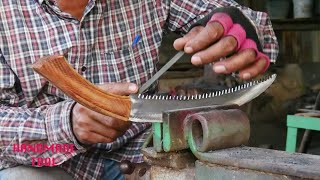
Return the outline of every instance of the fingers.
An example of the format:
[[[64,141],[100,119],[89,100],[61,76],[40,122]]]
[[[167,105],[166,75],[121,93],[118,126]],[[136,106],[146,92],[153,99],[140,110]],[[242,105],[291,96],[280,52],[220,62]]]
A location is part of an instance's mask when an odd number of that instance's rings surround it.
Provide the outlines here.
[[[113,140],[109,138],[93,132],[83,131],[79,131],[78,133],[78,137],[77,137],[80,142],[84,144],[89,144],[104,143],[108,143],[113,142]]]
[[[206,48],[219,39],[223,36],[224,30],[221,24],[216,22],[212,22],[214,23],[210,23],[205,27],[199,26],[195,27],[188,33],[183,37],[176,40],[173,45],[176,50],[183,50],[187,53],[194,53],[205,48]]]
[[[215,61],[232,53],[236,49],[237,45],[237,40],[231,36],[227,36],[218,41],[224,34],[224,27],[219,23],[217,22],[207,23],[206,27],[199,26],[195,27],[187,34],[183,37],[178,39],[174,42],[174,46],[176,50],[183,50],[187,53],[197,53],[192,57],[191,61],[194,65],[198,65],[205,64]],[[213,43],[218,42],[215,44]]]
[[[192,64],[197,65],[209,64],[214,62],[213,70],[217,73],[228,74],[236,71],[240,72],[240,78],[247,80],[252,78],[266,71],[270,64],[270,60],[268,56],[258,50],[256,42],[247,36],[247,31],[241,24],[235,23],[229,15],[225,13],[215,13],[205,27],[200,27],[202,26],[195,27],[185,36],[176,40],[174,44],[175,49],[184,51],[190,54],[194,54],[191,59]],[[227,57],[227,59],[222,61],[219,59]],[[183,94],[187,94],[186,90]]]
[[[80,108],[77,107],[77,104],[74,109],[77,113],[73,112],[72,121],[72,126],[73,132],[78,141],[85,144],[91,144],[103,142],[111,142],[114,140],[113,139],[100,133],[97,133],[94,131],[92,131],[97,129],[97,127],[101,127],[101,125],[98,125],[94,122],[84,113],[79,113],[82,112],[86,112],[85,108],[80,105],[79,104]],[[101,131],[100,129],[97,131]]]
[[[224,30],[221,24],[216,22],[214,22],[206,25],[206,27],[199,32],[196,36],[187,42],[184,48],[184,51],[187,53],[194,53],[204,49],[208,47],[217,41],[223,36]]]
[[[91,144],[99,142],[112,142],[116,140],[120,136],[124,134],[130,126],[132,122],[126,122],[116,119],[109,117],[103,115],[93,111],[77,103],[73,108],[72,115],[72,127],[74,134],[78,141],[87,144]]]
[[[254,50],[250,49],[246,49],[234,55],[223,61],[216,62],[213,66],[213,69],[216,73],[229,74],[233,72],[237,71],[246,67],[256,61],[256,53]]]
[[[125,131],[118,131],[114,128],[106,125],[100,121],[95,119],[92,122],[91,120],[89,125],[88,121],[84,121],[81,125],[83,124],[84,125],[83,127],[88,129],[90,132],[94,132],[95,133],[103,136],[113,140],[117,139],[117,138],[125,133]]]
[[[192,64],[197,65],[207,64],[218,60],[223,57],[225,57],[233,53],[235,50],[237,46],[237,42],[235,38],[231,36],[227,36],[223,38],[220,41],[204,50],[197,53],[192,56],[191,60]]]
[[[201,26],[197,26],[193,28],[184,36],[175,40],[173,45],[175,49],[179,51],[184,50],[186,43],[195,38],[199,32],[200,32],[205,28]]]
[[[213,69],[216,73],[229,74],[233,72],[240,71],[239,75],[241,79],[248,80],[253,78],[257,76],[263,72],[267,64],[267,60],[263,58],[257,59],[256,58],[256,51],[252,49],[245,49],[227,59],[223,61],[216,62],[213,67]]]
[[[267,64],[267,60],[263,58],[259,58],[261,59],[256,60],[252,65],[240,71],[240,77],[245,80],[248,80],[253,78],[257,76],[263,72],[264,72],[265,68]]]
[[[102,115],[102,114],[97,113],[93,111],[90,111],[88,115],[89,115],[90,118],[95,120],[96,121],[97,121],[107,128],[111,128],[121,133],[120,135],[121,135],[131,126],[131,122],[129,121],[124,121],[117,119]]]
[[[85,143],[89,143],[91,144],[101,142],[111,142],[115,140],[126,132],[131,125],[131,122],[127,122],[116,119],[100,114],[89,109],[77,103],[72,110],[72,116],[71,118],[73,131],[76,137],[80,142]],[[132,83],[111,83],[109,84],[105,84],[99,86],[103,91],[115,94],[122,95],[129,95],[135,93],[139,90],[137,85]]]
[[[115,94],[120,95],[127,95],[134,94],[138,92],[138,86],[136,84],[132,83],[127,83],[123,82],[125,83],[110,83],[97,86],[102,89],[102,90],[106,92]]]

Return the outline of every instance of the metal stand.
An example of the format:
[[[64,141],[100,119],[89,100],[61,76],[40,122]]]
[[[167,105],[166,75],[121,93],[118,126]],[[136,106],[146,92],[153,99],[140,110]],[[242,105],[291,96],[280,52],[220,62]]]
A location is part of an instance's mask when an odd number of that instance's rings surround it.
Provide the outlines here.
[[[154,124],[153,129],[153,146],[142,148],[145,162],[150,165],[139,176],[135,175],[135,179],[146,180],[154,179],[173,180],[190,180],[197,179],[201,180],[214,179],[224,180],[225,179],[238,179],[242,180],[251,179],[279,180],[296,179],[320,179],[320,156],[294,153],[294,154],[281,151],[248,147],[242,146],[248,141],[250,132],[249,121],[243,112],[232,106],[219,106],[197,109],[188,109],[172,111],[163,113],[163,124]]]

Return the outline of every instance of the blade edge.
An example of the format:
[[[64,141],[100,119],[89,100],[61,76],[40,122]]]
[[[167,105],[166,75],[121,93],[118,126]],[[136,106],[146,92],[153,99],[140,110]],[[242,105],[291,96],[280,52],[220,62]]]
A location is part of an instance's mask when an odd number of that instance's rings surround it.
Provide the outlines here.
[[[252,82],[251,86],[247,87],[247,85],[239,86],[234,89],[230,90],[225,90],[217,94],[217,96],[209,98],[188,100],[187,101],[179,99],[173,100],[163,100],[163,98],[152,99],[152,96],[148,96],[146,99],[138,98],[139,95],[132,95],[130,96],[132,104],[132,107],[130,115],[129,120],[135,122],[162,122],[162,112],[172,110],[193,108],[200,107],[210,107],[220,105],[229,105],[236,104],[240,106],[252,100],[258,96],[262,93],[275,81],[276,75],[274,74],[264,81],[256,83]]]

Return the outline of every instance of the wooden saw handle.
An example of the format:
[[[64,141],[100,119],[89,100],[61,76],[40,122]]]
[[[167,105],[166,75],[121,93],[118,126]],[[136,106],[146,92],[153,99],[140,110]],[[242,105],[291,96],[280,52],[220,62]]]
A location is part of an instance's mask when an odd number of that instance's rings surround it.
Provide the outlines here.
[[[80,104],[92,110],[102,114],[108,116],[127,121],[129,117],[131,108],[131,102],[129,96],[122,96],[116,95],[102,91],[102,90],[88,81],[76,72],[63,56],[55,55],[47,56],[42,58],[32,65],[33,70],[40,74],[62,91],[68,96]]]

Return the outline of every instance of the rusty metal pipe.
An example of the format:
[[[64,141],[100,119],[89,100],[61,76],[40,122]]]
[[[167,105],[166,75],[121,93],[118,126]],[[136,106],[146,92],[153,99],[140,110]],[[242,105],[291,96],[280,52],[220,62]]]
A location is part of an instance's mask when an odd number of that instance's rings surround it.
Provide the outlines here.
[[[185,137],[188,141],[190,149],[194,152],[206,152],[214,150],[226,148],[239,146],[248,142],[250,134],[250,126],[248,118],[245,113],[238,109],[229,109],[227,110],[215,110],[201,113],[193,114],[187,117],[184,126],[184,133]]]

